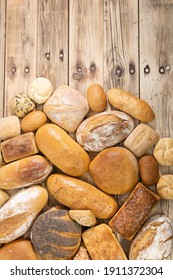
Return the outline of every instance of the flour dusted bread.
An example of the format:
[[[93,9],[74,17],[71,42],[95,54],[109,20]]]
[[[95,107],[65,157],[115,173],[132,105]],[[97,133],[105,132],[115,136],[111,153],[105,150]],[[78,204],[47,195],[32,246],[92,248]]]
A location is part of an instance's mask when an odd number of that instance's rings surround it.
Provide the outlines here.
[[[139,180],[139,168],[137,160],[131,152],[125,148],[121,147],[112,147],[104,150],[99,153],[92,161],[89,167],[89,170],[94,179],[94,180],[97,185],[101,190],[110,194],[123,194],[128,192],[134,188],[136,184]]]
[[[67,174],[71,176],[80,176],[88,171],[90,160],[89,156],[79,144],[75,141],[62,129],[58,126],[54,124],[45,124],[37,130],[36,135],[36,143],[39,150],[57,167],[62,171]]]
[[[161,214],[158,214],[151,216],[144,224],[135,237],[131,244],[130,250],[129,259],[134,260],[163,260],[167,259],[171,252],[171,246],[173,234],[172,226],[171,225],[171,220],[165,215]]]
[[[36,185],[20,191],[14,194],[0,209],[0,242],[1,244],[10,242],[22,236],[28,230],[35,219],[39,213],[45,206],[48,200],[48,195],[47,191],[43,187]]]
[[[134,123],[132,118],[123,112],[110,110],[110,111],[103,112],[90,117],[85,120],[81,123],[77,129],[76,134],[76,138],[78,142],[85,150],[90,151],[100,151],[108,147],[111,147],[125,139],[132,131],[134,127]]]
[[[109,226],[105,224],[101,224],[99,225],[91,228],[85,231],[82,235],[83,240],[86,247],[92,260],[126,260],[127,258],[120,244]]]
[[[43,108],[43,109],[45,113],[52,122],[58,125],[68,132],[74,132],[89,110],[89,108],[88,104],[86,100],[80,92],[73,88],[69,86],[64,85],[60,85],[53,94],[45,104]]]
[[[127,199],[114,216],[109,222],[109,224],[113,230],[118,232],[128,240],[131,240],[148,217],[149,214],[155,203],[160,200],[159,196],[154,193],[147,188],[141,183],[138,183]]]
[[[167,166],[172,166],[173,164],[173,138],[161,138],[157,143],[154,149],[154,156],[160,165]]]
[[[16,136],[21,134],[21,130],[19,118],[16,116],[7,116],[9,117],[0,118],[0,141],[3,140],[5,140]]]
[[[144,122],[148,122],[154,119],[155,118],[155,114],[152,109],[147,102],[137,97],[131,93],[120,89],[114,88],[113,88],[109,90],[107,94],[108,95],[108,99],[111,105],[118,109],[127,113],[133,117],[139,120]]]
[[[13,241],[3,246],[0,250],[0,260],[37,260],[39,259],[34,249],[30,240],[26,240],[21,238],[20,239]]]
[[[36,103],[41,104],[45,103],[51,95],[53,90],[52,83],[47,78],[43,77],[38,77],[30,82],[28,88],[27,92],[30,98],[36,102]]]
[[[45,212],[38,217],[34,223],[31,230],[31,240],[34,247],[41,259],[46,260],[58,260],[71,259],[77,251],[79,247],[81,240],[81,227],[78,223],[71,219],[69,215],[67,210],[57,210],[53,209],[52,211]]]
[[[0,168],[0,185],[2,189],[14,189],[31,186],[31,185],[43,182],[49,175],[51,173],[52,169],[52,165],[50,161],[49,161],[44,157],[40,155],[34,155],[21,159],[17,160],[13,162],[7,164]]]
[[[88,183],[72,177],[61,174],[53,174],[48,177],[47,182],[47,187],[50,193],[54,196],[57,201],[73,210],[91,210],[95,217],[104,219],[112,217],[118,209],[118,205],[114,197],[108,195],[101,191],[97,188]]]

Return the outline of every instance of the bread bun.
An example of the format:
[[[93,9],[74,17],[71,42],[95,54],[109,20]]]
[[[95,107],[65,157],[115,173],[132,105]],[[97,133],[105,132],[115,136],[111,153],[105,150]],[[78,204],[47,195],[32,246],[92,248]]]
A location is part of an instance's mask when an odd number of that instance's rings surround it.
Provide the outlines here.
[[[24,117],[26,115],[30,112],[35,108],[35,105],[28,95],[25,93],[19,93],[10,100],[10,105],[15,114],[20,118]]]
[[[100,112],[104,111],[105,108],[107,103],[106,95],[104,90],[102,86],[98,84],[91,84],[87,89],[86,93],[87,97],[87,99],[90,109],[95,112]]]
[[[79,247],[81,240],[81,226],[76,222],[71,219],[69,215],[67,210],[55,210],[49,211],[42,214],[36,219],[32,227],[31,232],[31,240],[34,247],[41,259],[46,260],[64,260],[71,259],[77,251]]]
[[[91,210],[69,210],[69,213],[70,217],[81,225],[87,227],[91,227],[95,225],[96,225],[97,221],[94,215]]]
[[[0,141],[3,140],[4,140],[17,136],[21,134],[21,130],[19,118],[16,116],[7,116],[9,117],[0,118]]]
[[[90,257],[86,248],[84,244],[82,243],[81,243],[78,250],[73,259],[74,260],[90,260]]]
[[[30,98],[36,102],[36,103],[41,104],[45,103],[51,95],[53,90],[52,85],[52,84],[47,78],[43,77],[38,77],[30,82],[28,88],[27,92]]]
[[[129,151],[125,148],[121,147],[112,147],[106,149],[102,151],[94,158],[89,167],[89,170],[94,179],[95,182],[100,189],[110,194],[123,194],[128,192],[133,189],[139,180],[139,170],[138,163],[134,155]]]
[[[162,175],[159,180],[156,187],[157,191],[159,195],[162,199],[171,199],[172,201],[173,197],[173,174],[164,174],[166,175]]]
[[[37,130],[40,127],[46,123],[47,119],[46,114],[45,116],[44,112],[37,110],[39,111],[33,111],[28,114],[22,119],[21,123],[21,127],[22,131],[26,133],[27,132],[33,132]]]
[[[109,90],[107,94],[108,95],[108,99],[111,105],[120,110],[125,112],[135,118],[141,121],[146,122],[152,121],[155,117],[155,114],[149,104],[143,100],[137,97],[131,93],[120,89],[113,88]]]
[[[100,151],[108,147],[113,146],[118,143],[125,139],[132,131],[134,127],[134,123],[132,118],[125,113],[118,111],[107,111],[95,115],[88,118],[81,123],[77,129],[76,134],[76,138],[78,142],[85,150],[90,151]]]
[[[154,149],[154,156],[160,165],[167,166],[172,166],[173,164],[173,138],[161,138],[157,143]]]
[[[158,182],[159,178],[159,171],[158,164],[155,158],[151,155],[143,155],[139,160],[139,166],[140,176],[142,181],[145,186],[150,186],[154,185]]]

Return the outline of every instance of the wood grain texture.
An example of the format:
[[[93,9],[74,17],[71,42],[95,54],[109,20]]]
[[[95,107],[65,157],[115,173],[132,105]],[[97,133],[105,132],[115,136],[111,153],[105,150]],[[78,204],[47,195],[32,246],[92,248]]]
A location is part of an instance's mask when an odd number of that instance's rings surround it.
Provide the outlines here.
[[[4,101],[4,75],[5,59],[4,61],[5,55],[5,14],[6,8],[5,1],[0,1],[0,32],[1,36],[0,43],[0,66],[1,64],[0,71],[0,117],[3,117]]]
[[[37,60],[37,76],[43,76],[47,78],[52,82],[53,86],[54,91],[59,85],[64,84],[68,84],[68,0],[56,0],[52,1],[42,0],[38,0],[38,37]]]
[[[5,115],[9,115],[11,113],[9,109],[9,100],[15,95],[22,91],[26,91],[29,81],[36,77],[36,49],[37,27],[37,1],[31,0],[7,0],[7,6],[6,29],[6,46],[5,79]]]
[[[141,0],[139,9],[140,21],[140,93],[140,97],[149,102],[156,114],[156,120],[149,124],[154,127],[160,135],[160,137],[173,137],[173,86],[172,82],[173,78],[173,52],[172,48],[173,44],[173,23],[172,19],[173,9],[173,0],[156,0],[152,1],[146,0]],[[169,216],[170,219],[173,220],[173,201],[169,200],[162,200],[156,210]],[[173,173],[173,167],[169,168],[160,166],[160,170],[161,174]],[[173,249],[170,258],[173,259]]]

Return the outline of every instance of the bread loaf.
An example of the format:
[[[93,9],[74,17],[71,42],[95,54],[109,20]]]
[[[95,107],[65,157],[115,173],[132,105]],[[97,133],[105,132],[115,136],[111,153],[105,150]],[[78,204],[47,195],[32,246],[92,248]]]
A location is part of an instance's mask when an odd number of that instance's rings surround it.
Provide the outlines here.
[[[91,228],[85,231],[82,235],[83,240],[86,247],[92,260],[126,260],[127,258],[122,248],[117,239],[108,225],[104,224],[99,225]]]
[[[49,191],[55,198],[59,202],[71,209],[78,210],[91,210],[96,218],[109,218],[113,216],[117,210],[118,206],[116,201],[113,197],[106,194],[95,187],[85,182],[78,179],[69,177],[69,176],[58,174],[53,174],[48,177],[47,182],[47,187]]]
[[[21,134],[20,122],[18,117],[16,116],[10,116],[8,117],[0,118],[0,140],[5,140],[16,136]]]
[[[33,132],[29,132],[31,133],[26,133],[12,138],[2,142],[1,146],[4,159],[6,163],[10,162],[38,153],[38,150],[36,146],[35,139]]]
[[[78,250],[73,259],[74,260],[90,260],[90,257],[86,248],[84,244],[82,243],[81,243]]]
[[[51,95],[53,90],[52,85],[52,84],[47,78],[43,77],[38,77],[30,82],[28,88],[27,92],[30,98],[36,102],[36,103],[41,104],[45,103]]]
[[[30,112],[35,108],[35,105],[28,95],[25,93],[19,93],[10,100],[10,105],[17,117],[18,116],[20,118],[24,117],[26,115]]]
[[[124,146],[132,152],[135,156],[139,157],[143,155],[147,152],[148,152],[151,147],[159,140],[159,136],[157,132],[152,128],[148,125],[144,124],[139,124],[126,139],[124,142]]]
[[[76,138],[78,142],[85,150],[90,151],[100,151],[108,147],[111,147],[125,139],[132,131],[134,127],[134,123],[132,118],[125,113],[118,111],[113,111],[109,111],[103,112],[90,117],[85,120],[81,123],[77,129],[76,134]]]
[[[139,166],[140,176],[142,181],[145,186],[150,186],[154,185],[158,182],[159,178],[159,171],[158,164],[155,158],[151,155],[143,155],[139,160]]]
[[[9,199],[9,195],[4,191],[0,189],[0,207]]]
[[[104,111],[105,108],[107,103],[106,95],[104,90],[102,86],[98,84],[91,84],[87,89],[86,96],[87,94],[87,99],[90,109],[95,112],[100,112]]]
[[[31,230],[31,240],[36,251],[42,260],[58,260],[71,259],[77,251],[79,247],[81,240],[81,226],[76,222],[71,219],[69,215],[67,210],[55,210],[51,211],[45,212],[38,217],[34,223]]]
[[[171,225],[171,221],[167,216],[160,214],[156,214],[149,218],[144,224],[135,237],[131,244],[129,258],[132,260],[163,260],[167,259],[171,252],[171,245],[173,234],[172,226]]]
[[[106,149],[102,151],[94,158],[89,167],[89,170],[93,177],[95,182],[100,189],[108,193],[113,194],[123,194],[128,192],[134,188],[136,184],[139,180],[139,170],[138,163],[135,157],[131,152],[126,149],[122,147],[112,147]]]
[[[34,184],[40,183],[44,181],[52,171],[52,165],[45,157],[38,155],[33,155],[7,164],[4,166],[0,168],[0,185],[2,189],[14,189],[26,187],[30,186]]]
[[[46,204],[48,200],[48,194],[46,190],[42,187],[36,185],[20,191],[14,194],[0,209],[0,243],[7,243],[12,241],[18,238],[24,234],[29,228],[39,213],[43,208]]]
[[[157,191],[159,195],[162,199],[171,199],[172,201],[173,197],[173,174],[164,174],[166,175],[162,175],[159,180],[156,187]]]
[[[36,143],[40,151],[57,167],[65,173],[71,176],[80,176],[85,173],[88,169],[90,161],[90,159],[88,155],[81,146],[77,143],[61,128],[54,124],[45,124],[37,130],[36,135]]]
[[[91,210],[69,210],[69,213],[70,217],[81,225],[87,227],[91,227],[95,225],[96,225],[97,221]]]
[[[141,226],[145,221],[147,219],[150,212],[156,202],[160,200],[159,196],[154,193],[147,188],[141,183],[138,183],[132,192],[124,203],[114,216],[110,221],[109,224],[112,228],[113,230],[118,232],[128,240],[131,240],[135,235]]]
[[[34,250],[30,240],[26,240],[21,238],[21,239],[16,240],[9,243],[3,246],[0,250],[0,260],[37,260],[39,259],[35,251]]]
[[[46,123],[47,119],[46,114],[45,116],[44,112],[37,110],[39,111],[33,111],[28,114],[22,119],[21,123],[21,127],[22,131],[26,133],[27,132],[33,132],[37,130],[40,127]]]
[[[88,104],[86,100],[80,92],[69,86],[64,85],[60,85],[53,94],[45,104],[43,108],[43,109],[45,113],[52,122],[58,125],[68,132],[74,132],[85,116],[88,112],[89,108]]]
[[[157,143],[154,149],[154,156],[160,165],[167,166],[172,166],[173,164],[173,138],[161,138]]]
[[[143,100],[137,97],[131,93],[125,91],[120,89],[113,88],[109,90],[107,94],[108,95],[108,99],[111,105],[118,109],[123,111],[127,113],[133,117],[141,121],[146,122],[152,121],[155,117],[155,114],[149,104]]]

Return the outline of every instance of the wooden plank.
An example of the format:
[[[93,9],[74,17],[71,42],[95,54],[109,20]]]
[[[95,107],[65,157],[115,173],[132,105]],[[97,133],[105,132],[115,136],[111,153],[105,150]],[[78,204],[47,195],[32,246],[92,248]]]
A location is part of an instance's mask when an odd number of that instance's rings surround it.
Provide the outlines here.
[[[1,64],[0,71],[0,117],[3,117],[3,107],[4,99],[4,76],[5,58],[5,14],[6,8],[5,1],[0,1],[0,32],[1,36],[0,43],[0,66]]]
[[[5,86],[5,105],[4,112],[5,110],[5,115],[9,115],[11,113],[9,109],[9,101],[14,95],[20,93],[18,92],[26,91],[29,81],[36,77],[36,59],[37,25],[37,1],[33,0],[7,0],[6,36],[6,45]]]
[[[38,41],[37,64],[37,76],[43,76],[49,79],[52,83],[55,90],[59,85],[64,84],[68,84],[68,0],[56,0],[52,1],[42,0],[38,0]]]
[[[103,0],[70,0],[69,3],[70,4],[69,9],[69,84],[80,91],[81,93],[85,94],[86,88],[92,83],[96,82],[103,85]]]
[[[173,9],[173,0],[156,0],[152,1],[148,0],[141,0],[140,3],[140,74],[140,96],[150,104],[156,113],[156,120],[149,124],[157,130],[161,137],[173,137],[173,86],[172,82],[173,78],[173,54],[172,50],[173,42],[173,23],[172,19]],[[164,213],[169,216],[172,221],[173,219],[173,201],[169,200],[162,200],[156,211]],[[169,168],[159,166],[161,174],[173,173],[173,167]],[[170,258],[173,259],[173,249]]]

